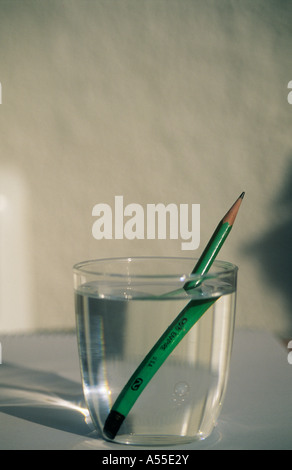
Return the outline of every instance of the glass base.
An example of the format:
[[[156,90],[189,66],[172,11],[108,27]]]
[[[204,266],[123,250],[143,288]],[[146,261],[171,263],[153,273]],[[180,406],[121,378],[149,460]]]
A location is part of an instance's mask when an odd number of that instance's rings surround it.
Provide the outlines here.
[[[112,443],[127,445],[140,446],[154,446],[152,447],[161,446],[170,446],[177,445],[186,444],[198,441],[202,441],[209,437],[211,433],[206,435],[187,436],[169,435],[152,435],[132,434],[118,435],[114,440],[110,440],[107,436],[103,435],[104,439]]]

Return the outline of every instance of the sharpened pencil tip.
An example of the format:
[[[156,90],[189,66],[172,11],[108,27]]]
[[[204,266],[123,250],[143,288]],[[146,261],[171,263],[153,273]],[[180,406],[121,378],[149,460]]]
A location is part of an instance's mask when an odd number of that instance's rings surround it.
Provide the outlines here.
[[[245,194],[245,192],[242,192],[241,194],[230,209],[225,216],[222,221],[223,223],[227,222],[230,224],[228,225],[233,225],[235,219],[240,206],[243,198]]]

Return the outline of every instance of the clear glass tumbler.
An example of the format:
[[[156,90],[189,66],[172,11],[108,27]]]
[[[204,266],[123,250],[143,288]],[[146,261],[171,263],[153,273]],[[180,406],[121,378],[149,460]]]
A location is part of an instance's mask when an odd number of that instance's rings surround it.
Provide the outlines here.
[[[136,445],[176,445],[206,438],[212,432],[220,412],[227,382],[234,330],[237,270],[235,265],[222,261],[215,261],[207,275],[202,276],[190,275],[197,260],[189,258],[141,257],[85,261],[74,266],[74,286],[77,333],[83,389],[87,406],[96,429],[102,437],[104,424],[113,404],[128,380],[149,351],[171,323],[190,300],[214,299],[214,303],[184,337],[158,370],[141,394],[126,417],[113,442]],[[198,281],[195,288],[187,291],[182,288],[188,281]]]

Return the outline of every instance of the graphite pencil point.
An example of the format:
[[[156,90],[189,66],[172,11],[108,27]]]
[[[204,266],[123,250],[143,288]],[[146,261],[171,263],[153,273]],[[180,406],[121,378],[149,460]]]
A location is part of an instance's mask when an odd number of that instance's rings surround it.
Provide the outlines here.
[[[234,222],[240,206],[243,198],[245,194],[245,192],[243,192],[238,198],[230,209],[226,214],[222,221],[222,223],[226,223],[227,222],[232,226]]]

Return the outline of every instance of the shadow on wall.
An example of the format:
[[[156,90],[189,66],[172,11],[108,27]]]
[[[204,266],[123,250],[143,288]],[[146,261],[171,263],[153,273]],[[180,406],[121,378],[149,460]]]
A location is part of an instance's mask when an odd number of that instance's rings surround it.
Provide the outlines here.
[[[278,197],[276,197],[270,208],[271,229],[259,239],[244,249],[245,254],[252,255],[254,259],[259,262],[263,277],[268,283],[281,292],[287,303],[289,314],[290,332],[286,332],[291,335],[292,329],[292,272],[291,268],[292,264],[292,159],[287,169],[283,184],[283,188]]]

